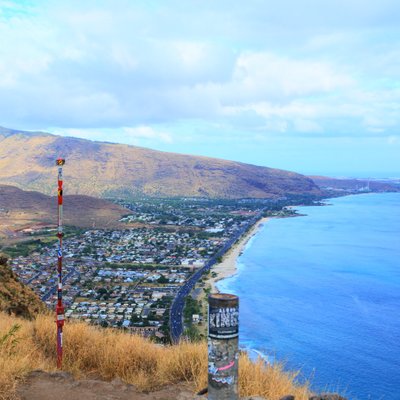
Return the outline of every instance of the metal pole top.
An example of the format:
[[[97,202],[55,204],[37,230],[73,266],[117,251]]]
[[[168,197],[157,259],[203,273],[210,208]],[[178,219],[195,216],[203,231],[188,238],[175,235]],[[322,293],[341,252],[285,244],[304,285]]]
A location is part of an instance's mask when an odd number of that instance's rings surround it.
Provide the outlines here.
[[[213,294],[210,294],[208,298],[210,306],[211,305],[216,306],[221,305],[222,307],[237,306],[239,299],[239,297],[235,295],[231,294],[223,293],[217,293]]]
[[[239,297],[237,296],[232,294],[222,293],[217,293],[213,294],[210,294],[209,297],[217,300],[231,300],[236,299]]]

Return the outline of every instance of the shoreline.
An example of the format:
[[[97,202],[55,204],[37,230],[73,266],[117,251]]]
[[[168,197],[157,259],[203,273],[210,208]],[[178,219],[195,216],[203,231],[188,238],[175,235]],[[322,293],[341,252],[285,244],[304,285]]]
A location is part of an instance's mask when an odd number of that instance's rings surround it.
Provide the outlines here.
[[[211,277],[211,276],[207,279],[207,283],[211,286],[211,293],[220,293],[216,286],[216,283],[224,279],[234,276],[237,272],[237,262],[238,258],[244,249],[248,242],[271,217],[263,217],[255,223],[247,233],[241,237],[239,241],[235,243],[223,257],[222,262],[214,265],[211,269],[211,273],[215,272],[218,275],[215,277]]]

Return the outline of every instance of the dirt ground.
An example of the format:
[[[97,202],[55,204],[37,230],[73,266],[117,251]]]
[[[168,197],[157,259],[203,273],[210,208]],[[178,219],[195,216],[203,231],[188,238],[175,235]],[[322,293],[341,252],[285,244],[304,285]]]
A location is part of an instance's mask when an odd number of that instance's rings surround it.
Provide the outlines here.
[[[27,379],[18,386],[17,393],[21,400],[117,400],[185,400],[204,399],[204,396],[198,396],[189,390],[187,386],[183,384],[171,386],[159,391],[149,393],[145,393],[137,391],[134,386],[125,384],[120,380],[116,380],[109,382],[91,379],[81,380],[76,380],[68,373],[63,372],[49,373],[41,371],[34,371],[28,375]]]

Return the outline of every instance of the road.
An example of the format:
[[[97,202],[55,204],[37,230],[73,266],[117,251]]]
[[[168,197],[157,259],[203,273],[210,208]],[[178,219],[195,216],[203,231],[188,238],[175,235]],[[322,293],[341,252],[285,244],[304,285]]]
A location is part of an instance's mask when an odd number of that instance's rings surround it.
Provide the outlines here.
[[[50,299],[50,297],[56,293],[57,289],[58,286],[54,286],[45,293],[41,298],[42,301],[44,302]],[[79,273],[77,270],[73,269],[71,271],[62,278],[62,282],[64,285],[66,281],[71,277],[76,274],[80,274]]]
[[[262,217],[261,213],[255,217],[234,236],[212,257],[211,257],[203,267],[195,272],[184,284],[179,290],[176,295],[171,306],[170,313],[170,335],[172,343],[178,343],[183,331],[183,311],[185,303],[185,298],[189,294],[203,274],[209,271],[219,258],[223,256],[242,235]]]
[[[28,285],[34,281],[32,280],[34,280],[40,277],[42,273],[43,272],[40,272],[38,273],[28,280],[26,281],[24,281],[25,286],[26,285]]]

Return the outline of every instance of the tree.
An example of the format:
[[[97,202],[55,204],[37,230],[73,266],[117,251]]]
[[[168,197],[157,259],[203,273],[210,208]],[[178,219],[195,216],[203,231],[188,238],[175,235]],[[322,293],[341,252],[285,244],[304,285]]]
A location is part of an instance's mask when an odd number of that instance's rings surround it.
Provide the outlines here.
[[[157,281],[158,283],[163,284],[169,283],[169,279],[167,278],[163,275],[161,275],[159,279]]]
[[[191,325],[184,330],[184,335],[192,342],[198,342],[202,340],[203,338],[198,329],[194,326]]]
[[[8,258],[2,255],[0,255],[0,265],[7,265],[8,259]]]
[[[132,314],[131,318],[131,322],[134,323],[136,323],[141,321],[141,318],[136,314]]]

